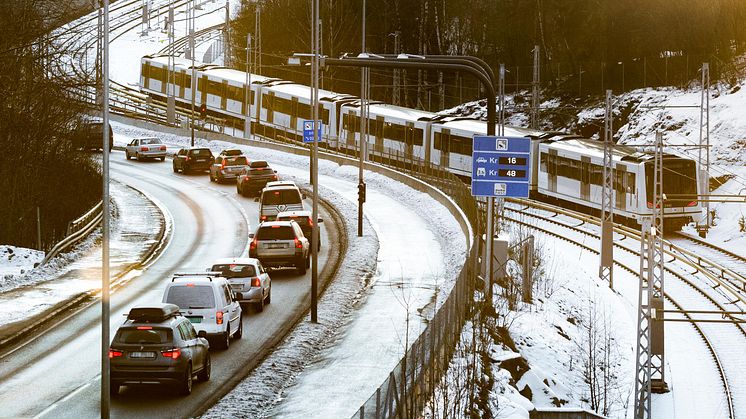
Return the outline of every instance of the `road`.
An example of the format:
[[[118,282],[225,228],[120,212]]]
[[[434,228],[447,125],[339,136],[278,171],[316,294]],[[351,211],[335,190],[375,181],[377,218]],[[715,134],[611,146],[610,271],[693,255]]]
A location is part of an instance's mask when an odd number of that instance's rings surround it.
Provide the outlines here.
[[[180,271],[204,271],[214,259],[243,254],[248,245],[248,233],[258,218],[258,203],[235,194],[235,185],[211,185],[207,175],[184,175],[172,173],[170,161],[145,162],[125,161],[123,152],[113,152],[111,156],[111,172],[113,178],[148,193],[166,207],[173,221],[172,239],[159,258],[126,286],[113,294],[111,304],[112,336],[131,306],[160,301],[165,283],[172,273]],[[100,303],[82,310],[19,350],[0,359],[0,417],[24,416],[86,418],[99,416],[100,370]],[[228,351],[212,351],[212,379],[206,383],[195,383],[192,395],[185,398],[161,387],[124,388],[112,403],[112,417],[188,417],[206,407],[259,361],[302,313],[310,298],[310,269],[305,276],[298,276],[294,270],[272,271],[273,293],[272,303],[261,314],[250,310],[243,315],[244,335],[240,341],[233,341]],[[322,214],[325,220],[321,230],[323,247],[319,257],[320,267],[324,268],[329,257],[329,248],[335,246],[337,233],[328,214]]]

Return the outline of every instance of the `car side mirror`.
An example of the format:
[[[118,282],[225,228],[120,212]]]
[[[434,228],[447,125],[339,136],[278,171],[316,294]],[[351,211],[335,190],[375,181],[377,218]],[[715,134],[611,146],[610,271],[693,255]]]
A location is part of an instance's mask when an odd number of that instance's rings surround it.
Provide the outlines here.
[[[207,339],[207,332],[204,330],[200,330],[198,333],[198,338]]]
[[[307,199],[307,195],[306,194],[302,194],[302,199]]]
[[[323,219],[322,218],[318,218],[317,221],[319,223],[323,223]]]
[[[248,237],[253,239],[255,235],[254,233],[250,233],[249,235],[250,236]]]
[[[254,202],[259,202],[259,197],[255,197],[254,200]]]
[[[233,300],[235,301],[242,300],[244,299],[242,293],[240,292],[235,292],[233,296]]]
[[[273,170],[274,173],[278,173],[277,170]]]

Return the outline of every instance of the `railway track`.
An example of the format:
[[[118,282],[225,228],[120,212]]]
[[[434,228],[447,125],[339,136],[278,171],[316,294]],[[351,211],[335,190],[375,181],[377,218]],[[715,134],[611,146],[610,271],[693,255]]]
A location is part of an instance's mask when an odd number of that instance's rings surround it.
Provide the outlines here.
[[[746,380],[740,373],[746,366],[742,354],[746,344],[746,330],[740,325],[728,323],[691,323],[695,330],[702,340],[711,356],[719,375],[727,402],[729,417],[736,418],[736,412],[743,412],[746,407]],[[541,203],[534,205],[533,201],[521,200],[505,207],[506,214],[505,219],[570,243],[598,255],[598,249],[590,246],[583,239],[591,238],[595,241],[599,240],[600,232],[595,218],[556,207]],[[717,286],[710,285],[708,278],[704,284],[699,284],[700,276],[709,276],[703,271],[690,272],[692,262],[683,258],[666,260],[666,300],[679,310],[735,311],[744,309],[743,301],[735,302],[721,293]],[[613,245],[635,259],[639,259],[639,235],[633,235],[629,230],[619,229]],[[638,275],[637,266],[632,267],[615,256],[615,264],[633,275]],[[714,265],[716,263],[703,258],[702,263]],[[682,315],[690,321],[692,316]],[[532,219],[529,223],[526,218]],[[709,316],[715,318],[720,316]]]

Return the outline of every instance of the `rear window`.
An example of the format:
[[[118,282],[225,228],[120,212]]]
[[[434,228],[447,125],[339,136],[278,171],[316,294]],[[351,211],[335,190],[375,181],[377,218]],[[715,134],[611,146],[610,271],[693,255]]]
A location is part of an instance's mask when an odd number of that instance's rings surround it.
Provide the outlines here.
[[[282,189],[278,190],[274,189],[267,191],[263,192],[262,197],[262,205],[296,204],[301,204],[301,196],[297,189]]]
[[[269,226],[267,227],[260,228],[257,234],[257,240],[295,240],[295,234],[291,226]]]
[[[152,138],[148,138],[150,139],[141,139],[140,143],[144,145],[153,144],[161,144],[161,141],[158,139]]]
[[[249,172],[253,175],[258,175],[271,174],[273,173],[271,169],[267,168],[251,168]]]
[[[183,309],[215,308],[215,299],[213,293],[212,287],[205,285],[180,285],[178,286],[173,286],[169,289],[166,302],[174,304]]]
[[[159,328],[155,328],[146,330],[142,330],[135,328],[123,328],[118,331],[114,341],[125,344],[157,344],[170,343],[172,340],[172,333],[171,329]]]
[[[253,265],[227,264],[222,264],[220,265],[212,265],[211,271],[217,272],[221,272],[222,276],[227,278],[246,277],[251,277],[256,275],[255,269]]]
[[[210,150],[206,149],[193,149],[195,150],[190,150],[190,153],[195,156],[206,156],[211,154]]]
[[[251,163],[250,167],[252,168],[269,167],[268,163],[265,161],[255,161]]]
[[[288,221],[292,220],[299,224],[300,227],[308,226],[308,223],[309,217],[305,216],[283,216],[281,217],[277,217],[278,222],[279,221]]]
[[[238,157],[234,157],[226,158],[226,165],[229,166],[243,166],[248,165],[248,162],[245,156],[236,156]]]
[[[223,150],[221,153],[222,155],[227,156],[237,156],[242,154],[242,151],[237,149],[229,149],[227,150]]]

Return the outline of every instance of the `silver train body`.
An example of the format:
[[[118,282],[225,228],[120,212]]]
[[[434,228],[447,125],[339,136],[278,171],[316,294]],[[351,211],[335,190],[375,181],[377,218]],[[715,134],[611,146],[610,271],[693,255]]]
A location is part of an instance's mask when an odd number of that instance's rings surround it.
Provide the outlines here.
[[[195,106],[206,104],[209,113],[226,119],[236,127],[243,127],[246,116],[251,115],[253,132],[279,139],[302,141],[302,120],[311,119],[311,89],[307,86],[288,81],[252,74],[247,109],[246,104],[245,72],[218,66],[195,64],[196,77]],[[438,165],[465,179],[471,178],[472,160],[472,136],[486,134],[487,124],[483,121],[467,118],[439,116],[432,113],[372,101],[369,108],[368,150],[372,160],[395,159],[416,159]],[[594,210],[600,210],[603,154],[603,147],[600,142],[571,135],[511,127],[506,127],[504,135],[532,138],[531,194]],[[614,211],[616,216],[638,223],[652,214],[653,155],[627,146],[614,146],[613,158]],[[684,223],[701,218],[702,207],[697,199],[700,182],[697,164],[691,158],[666,154],[664,158],[664,194],[678,198],[665,201],[664,219],[667,229],[679,229]],[[327,148],[356,151],[360,143],[360,101],[354,96],[321,90],[319,95],[323,125],[322,136]],[[142,57],[140,85],[143,92],[165,101],[170,83],[178,104],[187,107],[191,104],[191,61],[177,57],[169,77],[167,55]]]

